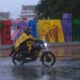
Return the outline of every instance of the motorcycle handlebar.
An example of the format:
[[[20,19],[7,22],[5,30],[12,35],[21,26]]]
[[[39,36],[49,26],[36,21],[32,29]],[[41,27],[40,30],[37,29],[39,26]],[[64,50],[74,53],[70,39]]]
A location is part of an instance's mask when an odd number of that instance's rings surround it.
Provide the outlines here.
[[[43,44],[45,42],[41,40],[35,40],[34,42],[36,43]]]

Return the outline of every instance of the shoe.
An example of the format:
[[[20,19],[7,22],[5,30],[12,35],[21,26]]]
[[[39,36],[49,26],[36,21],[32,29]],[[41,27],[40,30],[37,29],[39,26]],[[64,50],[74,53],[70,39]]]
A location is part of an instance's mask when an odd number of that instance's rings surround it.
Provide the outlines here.
[[[27,60],[31,60],[31,58],[29,57],[26,58]]]

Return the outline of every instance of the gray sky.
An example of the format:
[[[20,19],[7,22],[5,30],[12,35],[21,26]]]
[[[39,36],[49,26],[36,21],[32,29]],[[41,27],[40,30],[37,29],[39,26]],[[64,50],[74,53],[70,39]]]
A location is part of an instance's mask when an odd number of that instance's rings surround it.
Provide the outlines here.
[[[35,5],[40,1],[38,0],[0,0],[0,11],[10,11],[12,18],[14,17],[14,18],[18,16],[19,14],[20,16],[20,12],[23,4],[26,5]]]

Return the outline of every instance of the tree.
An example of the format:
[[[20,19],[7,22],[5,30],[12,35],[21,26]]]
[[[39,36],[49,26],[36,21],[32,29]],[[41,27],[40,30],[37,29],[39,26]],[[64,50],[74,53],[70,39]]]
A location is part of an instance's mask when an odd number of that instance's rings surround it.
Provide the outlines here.
[[[72,13],[73,17],[76,18],[80,18],[80,9],[79,11],[80,5],[80,0],[40,0],[39,4],[37,5],[35,11],[38,15],[39,16],[41,17],[39,18],[45,18],[50,17],[51,19],[58,18],[62,18],[62,15],[65,13]]]
[[[47,18],[47,17],[49,14],[48,5],[48,1],[50,0],[41,0],[37,6],[36,7],[35,11],[39,16],[43,18]]]

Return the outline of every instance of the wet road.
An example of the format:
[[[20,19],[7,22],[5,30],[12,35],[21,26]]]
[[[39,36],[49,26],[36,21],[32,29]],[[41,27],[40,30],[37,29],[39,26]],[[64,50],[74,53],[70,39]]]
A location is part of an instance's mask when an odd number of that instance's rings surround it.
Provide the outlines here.
[[[65,59],[57,59],[57,60],[54,66],[52,67],[47,67],[43,66],[39,60],[36,61],[31,63],[26,64],[22,67],[23,66],[14,66],[12,62],[11,63],[11,58],[5,57],[7,58],[0,58],[0,80],[80,80],[80,60]]]

